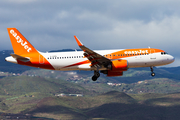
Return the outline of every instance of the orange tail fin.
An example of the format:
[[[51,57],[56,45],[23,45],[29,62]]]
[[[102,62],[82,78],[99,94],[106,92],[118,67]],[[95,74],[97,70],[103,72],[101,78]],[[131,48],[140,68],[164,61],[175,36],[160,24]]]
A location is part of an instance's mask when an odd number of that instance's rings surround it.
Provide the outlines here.
[[[12,45],[13,49],[15,54],[20,55],[28,54],[31,53],[38,52],[28,41],[16,28],[7,28],[9,35]]]

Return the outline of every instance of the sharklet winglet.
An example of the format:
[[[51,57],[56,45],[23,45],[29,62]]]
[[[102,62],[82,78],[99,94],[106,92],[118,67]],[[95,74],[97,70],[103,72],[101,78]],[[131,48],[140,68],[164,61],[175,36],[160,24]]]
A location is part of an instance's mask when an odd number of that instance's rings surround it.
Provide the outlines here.
[[[75,36],[74,37],[78,45],[79,46],[83,46],[83,45],[79,39]]]

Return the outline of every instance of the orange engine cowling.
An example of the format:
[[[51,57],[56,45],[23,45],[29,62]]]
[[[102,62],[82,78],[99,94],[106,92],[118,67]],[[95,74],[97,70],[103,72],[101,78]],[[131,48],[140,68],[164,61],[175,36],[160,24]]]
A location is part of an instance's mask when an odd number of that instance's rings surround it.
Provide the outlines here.
[[[122,76],[123,75],[123,71],[127,71],[128,67],[128,63],[127,60],[114,60],[116,61],[112,61],[111,64],[108,65],[108,70],[102,71],[101,72],[105,74],[107,74],[108,77],[118,76]]]
[[[109,77],[118,76],[122,76],[123,74],[123,72],[121,71],[116,71],[108,70],[107,73],[108,78]]]
[[[114,60],[116,61],[112,61],[112,62],[108,67],[110,70],[115,71],[126,71],[128,68],[128,64],[127,60]]]

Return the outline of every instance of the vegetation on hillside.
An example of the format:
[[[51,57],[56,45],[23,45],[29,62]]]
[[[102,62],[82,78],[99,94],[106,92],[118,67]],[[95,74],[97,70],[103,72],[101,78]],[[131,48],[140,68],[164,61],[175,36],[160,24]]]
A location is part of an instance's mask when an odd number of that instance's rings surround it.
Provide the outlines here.
[[[180,74],[179,76],[180,69],[179,67],[171,68],[155,68],[156,76],[151,78],[150,74],[150,69],[148,68],[129,69],[128,71],[124,72],[124,76],[118,77],[107,77],[101,74],[101,77],[95,82],[91,81],[92,71],[70,71],[66,72],[60,71],[45,70],[23,66],[5,62],[4,58],[9,55],[12,51],[0,51],[0,117],[2,119],[15,119],[19,118],[26,119],[117,119],[126,120],[130,119],[137,120],[155,119],[159,120],[163,119],[170,120],[179,120],[180,118],[179,114],[180,108]],[[77,97],[76,94],[81,94],[82,96]]]

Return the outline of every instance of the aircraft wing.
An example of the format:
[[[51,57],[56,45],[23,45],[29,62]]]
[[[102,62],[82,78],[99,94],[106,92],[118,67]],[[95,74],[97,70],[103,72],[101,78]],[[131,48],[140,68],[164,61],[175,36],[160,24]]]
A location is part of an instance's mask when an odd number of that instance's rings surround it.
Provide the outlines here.
[[[12,57],[18,60],[25,62],[29,62],[31,60],[29,58],[23,57],[16,54],[10,54]]]
[[[78,45],[84,52],[84,56],[88,58],[89,61],[91,61],[91,66],[97,68],[97,69],[100,68],[108,68],[106,67],[110,64],[108,63],[111,63],[111,60],[97,53],[83,45],[80,41],[76,36],[74,36]]]

